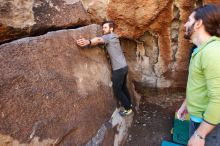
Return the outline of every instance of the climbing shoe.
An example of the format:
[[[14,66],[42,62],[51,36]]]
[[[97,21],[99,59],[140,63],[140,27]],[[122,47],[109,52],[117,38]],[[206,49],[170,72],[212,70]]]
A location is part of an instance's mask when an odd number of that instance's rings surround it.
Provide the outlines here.
[[[131,114],[132,113],[132,109],[127,110],[119,111],[119,114],[123,117]]]

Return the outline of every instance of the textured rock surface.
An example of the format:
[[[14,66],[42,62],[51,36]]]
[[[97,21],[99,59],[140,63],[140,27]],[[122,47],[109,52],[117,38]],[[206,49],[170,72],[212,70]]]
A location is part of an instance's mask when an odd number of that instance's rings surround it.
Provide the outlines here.
[[[108,17],[116,22],[118,27],[117,32],[121,37],[129,38],[131,41],[133,45],[127,45],[130,44],[128,40],[123,43],[124,47],[130,55],[128,59],[132,67],[130,67],[132,73],[135,81],[140,82],[149,87],[169,88],[172,87],[185,87],[187,75],[189,50],[192,45],[183,38],[184,32],[184,28],[183,26],[195,5],[200,5],[206,2],[198,1],[182,0],[176,1],[178,0],[170,1],[172,0],[160,1],[145,1],[137,0],[135,1],[136,5],[133,5],[134,1],[128,0],[119,1],[117,0],[113,0],[109,2],[108,9]]]
[[[92,20],[92,22],[99,23],[101,24],[103,21],[108,19],[107,12],[107,8],[109,1],[110,0],[82,0],[83,4],[85,8],[89,14]]]
[[[10,146],[11,143],[17,144],[44,145],[54,144],[67,145],[80,145],[84,144],[94,136],[105,121],[109,120],[115,106],[112,93],[111,87],[109,87],[110,79],[110,72],[109,67],[104,50],[97,48],[89,49],[87,48],[81,49],[76,46],[75,41],[80,35],[90,38],[100,34],[100,28],[96,24],[75,30],[67,30],[52,32],[42,36],[31,38],[25,38],[6,44],[0,46],[0,112],[0,146]]]
[[[86,12],[80,0],[63,0],[61,1],[55,0],[10,0],[8,1],[0,0],[0,43],[2,43],[9,40],[31,35],[41,34],[50,30],[85,25],[89,24],[90,20],[89,16]]]
[[[109,121],[102,125],[102,126],[97,133],[85,146],[123,146],[128,135],[128,130],[131,126],[133,119],[134,114],[124,117],[121,117],[118,112],[123,109],[117,108],[116,109],[112,115],[111,119]]]
[[[109,18],[113,19],[119,27],[118,31],[120,35],[128,38],[137,38],[141,36],[146,30],[147,32],[147,27],[154,22],[154,21],[165,8],[167,8],[167,7],[170,2],[170,0],[166,0],[166,1],[162,0],[154,1],[148,1],[138,0],[132,1],[134,0],[111,0],[108,6],[108,14]]]
[[[219,0],[159,0],[155,1],[131,0],[70,0],[58,1],[54,0],[42,1],[26,0],[22,1],[12,0],[10,1],[1,1],[0,6],[0,29],[1,33],[0,37],[0,41],[2,41],[20,36],[25,36],[36,33],[41,33],[51,29],[55,29],[78,26],[85,25],[91,21],[99,24],[106,19],[110,19],[114,20],[117,26],[116,32],[123,38],[128,38],[136,42],[136,51],[137,55],[141,49],[143,54],[135,57],[132,61],[142,68],[142,72],[130,70],[137,73],[136,76],[140,76],[140,80],[136,80],[152,87],[185,87],[186,80],[187,76],[189,48],[191,47],[190,43],[183,39],[184,30],[183,26],[187,19],[193,8],[202,4],[213,3],[220,5]],[[142,49],[138,48],[143,45]]]
[[[220,1],[218,0],[203,0],[205,4],[210,4],[208,3],[214,4],[212,3],[219,5],[220,7]],[[202,0],[200,0],[200,1],[201,1]]]
[[[109,3],[108,10],[108,16],[116,22],[118,26],[117,32],[123,37],[130,38],[134,40],[134,46],[126,45],[127,40],[124,44],[123,42],[125,50],[127,47],[127,52],[132,55],[131,53],[135,53],[137,55],[129,59],[133,66],[131,70],[134,74],[137,82],[141,82],[146,85],[150,87],[157,87],[161,88],[172,87],[184,87],[186,81],[188,61],[188,52],[190,45],[183,38],[184,29],[182,27],[187,18],[190,13],[190,11],[193,7],[195,2],[191,1],[148,1],[136,1],[137,5],[132,5],[132,1],[127,0],[121,1],[119,6],[115,3],[119,3],[117,0],[113,0]]]
[[[123,43],[128,54],[134,57],[128,59],[132,66],[130,69],[136,81],[144,84],[150,87],[168,88],[173,87],[185,87],[187,78],[189,50],[191,48],[191,44],[183,38],[184,32],[185,31],[183,26],[194,7],[204,4],[213,3],[220,5],[220,1],[216,0],[165,0],[152,1],[134,0],[94,0],[92,1],[84,0],[84,4],[89,12],[93,21],[98,23],[104,19],[109,19],[114,20],[117,26],[116,32],[123,38],[127,38],[134,42],[134,45],[129,46],[128,40]],[[135,55],[130,53],[136,53],[136,57]]]

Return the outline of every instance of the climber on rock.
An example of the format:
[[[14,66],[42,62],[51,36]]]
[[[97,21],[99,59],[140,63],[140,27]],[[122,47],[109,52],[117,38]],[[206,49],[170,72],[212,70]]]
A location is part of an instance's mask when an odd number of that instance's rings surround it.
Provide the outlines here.
[[[112,21],[104,21],[102,25],[103,32],[103,36],[99,37],[96,37],[90,40],[83,38],[81,38],[77,40],[77,44],[81,47],[89,46],[93,46],[97,45],[102,44],[105,46],[110,57],[111,62],[112,66],[112,76],[113,88],[114,94],[120,102],[124,108],[124,110],[122,110],[118,113],[122,116],[130,115],[132,112],[132,106],[131,99],[126,83],[128,71],[128,66],[126,62],[125,57],[122,51],[122,49],[120,45],[119,37],[114,32],[114,22]]]

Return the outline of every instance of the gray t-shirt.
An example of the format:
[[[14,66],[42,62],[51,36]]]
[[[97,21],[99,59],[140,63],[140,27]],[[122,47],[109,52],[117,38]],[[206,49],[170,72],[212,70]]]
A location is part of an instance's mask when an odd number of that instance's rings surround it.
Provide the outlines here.
[[[121,48],[118,36],[114,33],[110,33],[110,34],[103,35],[102,38],[104,39],[105,45],[106,47],[111,60],[113,70],[117,70],[122,68],[126,66],[127,66],[127,64],[123,53]]]

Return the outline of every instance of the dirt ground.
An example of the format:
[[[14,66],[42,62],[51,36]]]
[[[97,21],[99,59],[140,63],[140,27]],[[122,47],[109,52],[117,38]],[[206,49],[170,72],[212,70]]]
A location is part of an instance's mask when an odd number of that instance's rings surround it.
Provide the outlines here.
[[[128,137],[125,146],[160,146],[163,139],[164,140],[172,141],[171,129],[172,129],[174,119],[174,115],[176,110],[180,106],[182,102],[185,97],[185,91],[167,91],[169,90],[161,91],[157,91],[153,90],[151,91],[141,91],[143,96],[142,97],[140,104],[140,108],[139,112],[135,113],[135,114],[132,126],[130,129]]]

